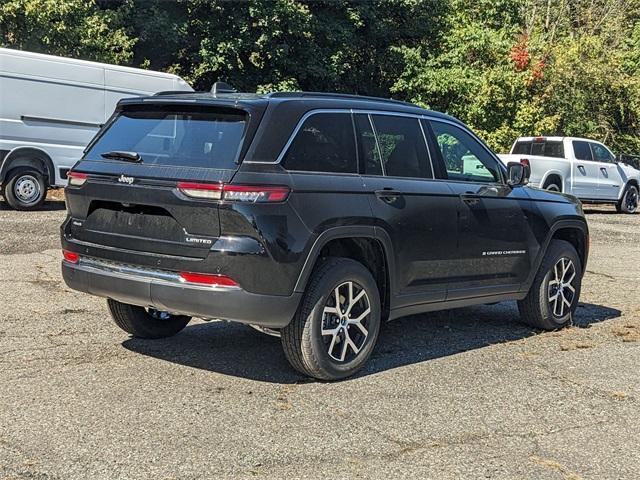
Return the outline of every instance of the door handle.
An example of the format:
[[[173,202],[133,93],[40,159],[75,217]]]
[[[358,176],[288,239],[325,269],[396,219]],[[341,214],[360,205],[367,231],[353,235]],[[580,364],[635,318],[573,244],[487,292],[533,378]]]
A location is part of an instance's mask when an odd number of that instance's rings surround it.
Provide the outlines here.
[[[374,192],[377,197],[380,198],[397,197],[401,195],[402,195],[402,193],[393,189],[389,188],[383,188],[385,189],[377,190]]]
[[[470,206],[477,205],[480,201],[479,197],[474,194],[461,194],[460,197],[462,202]]]
[[[608,176],[608,170],[604,167],[600,167],[600,169],[602,172],[604,176]]]
[[[402,193],[393,189],[389,188],[385,188],[380,190],[376,190],[374,193],[379,199],[388,203],[394,202],[398,197],[402,196]]]
[[[586,175],[585,167],[582,165],[577,165],[577,167],[582,174],[585,175]]]

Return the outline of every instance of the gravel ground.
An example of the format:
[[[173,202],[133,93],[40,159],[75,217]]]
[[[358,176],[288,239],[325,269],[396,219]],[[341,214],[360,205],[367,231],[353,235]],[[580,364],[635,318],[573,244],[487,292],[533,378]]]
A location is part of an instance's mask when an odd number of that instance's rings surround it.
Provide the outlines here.
[[[309,381],[291,372],[277,340],[237,324],[195,322],[174,338],[153,342],[130,339],[109,320],[104,300],[66,289],[59,274],[58,228],[65,214],[63,202],[48,202],[45,211],[23,213],[0,209],[0,479],[45,479],[348,478],[497,478],[568,479],[637,478],[640,461],[639,435],[640,361],[640,215],[622,216],[605,207],[587,213],[592,234],[591,253],[574,327],[558,332],[539,334],[517,323],[514,304],[476,307],[405,318],[389,323],[368,368],[354,379],[330,384]]]

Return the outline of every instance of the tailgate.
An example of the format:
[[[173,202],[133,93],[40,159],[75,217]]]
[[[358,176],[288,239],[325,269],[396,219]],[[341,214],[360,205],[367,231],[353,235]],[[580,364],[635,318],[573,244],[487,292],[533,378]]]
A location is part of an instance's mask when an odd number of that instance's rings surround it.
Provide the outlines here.
[[[98,245],[159,254],[204,258],[220,231],[217,203],[190,199],[176,189],[178,179],[209,183],[228,182],[234,172],[227,170],[207,170],[199,172],[194,169],[159,167],[146,167],[142,165],[110,164],[108,168],[98,162],[82,162],[78,167],[88,174],[87,182],[79,187],[69,186],[66,191],[67,208],[72,219],[68,227],[67,238]],[[91,173],[97,169],[101,173]]]
[[[238,156],[244,140],[248,118],[245,112],[225,108],[199,107],[179,105],[133,105],[119,112],[90,145],[84,158],[73,168],[66,194],[70,221],[66,223],[65,234],[68,239],[95,245],[162,255],[204,258],[220,233],[217,202],[205,201],[188,197],[177,189],[178,182],[188,182],[214,184],[230,182],[238,167]]]

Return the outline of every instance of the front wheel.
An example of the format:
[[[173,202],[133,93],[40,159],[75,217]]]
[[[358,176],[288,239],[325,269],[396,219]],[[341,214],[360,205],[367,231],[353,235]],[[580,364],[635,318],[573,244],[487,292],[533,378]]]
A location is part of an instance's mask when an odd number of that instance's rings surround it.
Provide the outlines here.
[[[617,209],[619,213],[623,213],[632,214],[638,210],[639,198],[638,188],[633,185],[629,185],[625,191],[621,200],[617,205]]]
[[[292,366],[305,375],[323,380],[335,380],[351,376],[363,366],[371,354],[377,341],[381,320],[380,296],[377,285],[370,271],[358,262],[345,258],[329,258],[317,267],[308,285],[299,309],[291,323],[281,330],[281,339],[285,354]]]
[[[552,240],[544,257],[541,265],[527,296],[518,303],[521,319],[531,326],[545,330],[555,330],[566,326],[571,323],[573,314],[577,307],[581,288],[582,272],[581,262],[573,245],[563,240]]]
[[[152,339],[164,338],[172,336],[183,330],[192,318],[188,316],[176,315],[150,308],[146,309],[142,307],[123,303],[108,298],[107,302],[109,310],[114,321],[118,327],[137,338]]]

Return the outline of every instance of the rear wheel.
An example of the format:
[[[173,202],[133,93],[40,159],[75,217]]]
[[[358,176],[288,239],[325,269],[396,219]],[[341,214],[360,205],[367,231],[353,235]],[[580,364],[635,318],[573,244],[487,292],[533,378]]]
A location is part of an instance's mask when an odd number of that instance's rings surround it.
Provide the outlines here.
[[[521,319],[531,326],[545,330],[554,330],[567,326],[572,320],[572,316],[578,304],[581,286],[582,273],[580,260],[574,247],[568,242],[561,240],[552,240],[528,294],[523,300],[518,302]]]
[[[47,190],[43,174],[34,168],[17,168],[9,173],[4,190],[5,201],[13,208],[17,210],[32,210],[40,207],[44,202]]]
[[[638,210],[639,198],[638,188],[633,185],[629,185],[626,189],[621,200],[616,206],[619,213],[624,213],[633,214]]]
[[[110,313],[116,325],[126,332],[138,338],[153,339],[164,338],[172,336],[183,330],[192,318],[188,316],[178,315],[174,315],[161,311],[150,308],[146,309],[142,307],[123,303],[108,298],[107,302]]]
[[[315,271],[310,281],[299,309],[291,323],[281,330],[281,339],[286,356],[293,367],[305,375],[324,380],[335,380],[351,376],[363,366],[371,354],[376,343],[380,327],[381,317],[380,297],[376,282],[368,269],[354,260],[343,258],[330,258],[322,263]]]
[[[560,192],[561,190],[560,186],[556,183],[553,182],[549,183],[544,187],[545,189],[546,190],[556,192]]]

